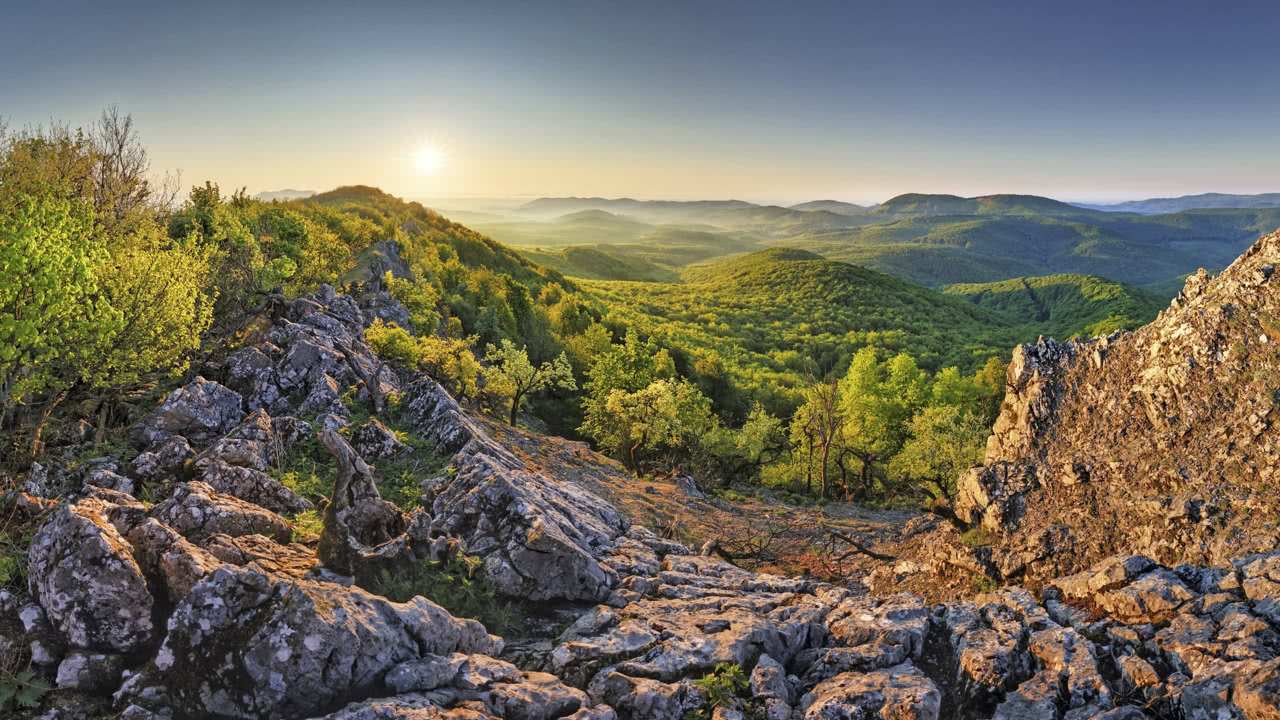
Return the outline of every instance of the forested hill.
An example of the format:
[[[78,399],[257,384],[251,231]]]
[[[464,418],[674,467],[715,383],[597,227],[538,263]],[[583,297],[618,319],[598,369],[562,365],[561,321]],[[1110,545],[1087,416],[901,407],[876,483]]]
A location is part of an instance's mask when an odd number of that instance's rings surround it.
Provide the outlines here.
[[[1068,339],[1077,336],[1091,337],[1108,334],[1117,329],[1131,329],[1144,325],[1154,319],[1168,304],[1163,297],[1156,293],[1089,275],[1053,275],[1040,277],[1020,278],[991,283],[951,285],[944,289],[943,293],[964,298],[981,307],[1000,312],[1028,326],[1038,327],[1044,336]]]

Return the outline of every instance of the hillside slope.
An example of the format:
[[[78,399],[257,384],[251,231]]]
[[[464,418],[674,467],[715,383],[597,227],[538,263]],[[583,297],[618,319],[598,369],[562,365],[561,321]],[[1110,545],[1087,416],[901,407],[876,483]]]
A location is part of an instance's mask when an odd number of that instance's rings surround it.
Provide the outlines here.
[[[1043,335],[1066,340],[1076,336],[1091,337],[1109,334],[1118,329],[1135,329],[1151,321],[1167,304],[1164,298],[1152,292],[1089,275],[1051,275],[1042,277],[1018,278],[994,283],[950,285],[942,291],[947,294],[962,297],[979,306],[1008,314],[1020,322],[1039,327]]]
[[[681,273],[682,283],[582,283],[591,294],[605,302],[618,320],[664,339],[668,346],[716,351],[741,385],[773,396],[794,393],[805,374],[835,371],[858,349],[868,344],[907,350],[931,371],[952,364],[972,372],[992,355],[1000,355],[1029,332],[1006,316],[869,269],[828,260],[804,250],[775,248],[726,260],[691,266]]]

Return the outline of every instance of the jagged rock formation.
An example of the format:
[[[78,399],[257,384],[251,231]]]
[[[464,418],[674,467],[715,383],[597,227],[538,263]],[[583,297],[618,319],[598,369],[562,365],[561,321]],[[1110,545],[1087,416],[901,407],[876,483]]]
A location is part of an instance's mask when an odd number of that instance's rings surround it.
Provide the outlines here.
[[[364,345],[362,310],[328,291],[291,303],[264,344],[235,353],[224,370],[234,390],[202,377],[169,396],[136,433],[149,447],[130,467],[96,465],[52,512],[30,549],[30,595],[0,593],[0,650],[16,648],[59,678],[49,718],[97,717],[110,711],[130,720],[194,718],[447,718],[451,720],[676,720],[708,705],[708,692],[696,682],[722,662],[739,665],[749,679],[746,694],[708,717],[777,720],[1035,718],[1058,720],[1161,718],[1277,719],[1280,705],[1280,551],[1253,555],[1216,567],[1170,566],[1142,556],[1120,555],[1084,572],[1048,582],[1040,595],[1012,587],[968,601],[931,606],[915,595],[863,596],[830,584],[752,573],[659,537],[630,521],[600,497],[500,444],[435,382],[424,376],[401,384]],[[320,438],[338,459],[339,473],[318,549],[292,542],[290,491],[264,471],[287,446],[315,431],[296,417],[310,413],[338,420],[351,416],[336,388],[360,384],[363,379],[403,390],[401,418],[452,458],[452,472],[422,481],[426,508],[404,513],[380,497],[368,464],[388,446],[378,424],[349,429],[358,444],[318,420]],[[481,559],[481,571],[503,594],[556,611],[531,627],[553,629],[510,643],[420,597],[398,604],[360,588],[360,574],[392,564],[442,556],[456,548]],[[1013,466],[986,489],[990,498],[1024,497],[1042,476]],[[1035,504],[1006,502],[993,514],[1003,525],[1036,517]],[[1071,399],[1070,392],[1036,401],[1042,430]],[[24,495],[14,499],[14,512],[47,513],[54,502]],[[159,501],[150,505],[122,491],[123,481],[146,484]],[[614,467],[583,449],[576,456],[607,475]],[[1038,356],[1046,377],[1063,359]]]
[[[1240,555],[1274,549],[1280,539],[1280,438],[1272,427],[1280,414],[1280,279],[1273,271],[1280,260],[1280,232],[1263,238],[1213,280],[1203,272],[1189,278],[1183,291],[1153,323],[1138,330],[1080,342],[1060,343],[1050,340],[1017,349],[1008,371],[1008,393],[986,450],[985,465],[962,477],[955,509],[963,520],[982,526],[997,538],[987,564],[995,578],[1023,578],[1035,582],[1081,569],[1119,550],[1141,553],[1165,563],[1223,564]]]

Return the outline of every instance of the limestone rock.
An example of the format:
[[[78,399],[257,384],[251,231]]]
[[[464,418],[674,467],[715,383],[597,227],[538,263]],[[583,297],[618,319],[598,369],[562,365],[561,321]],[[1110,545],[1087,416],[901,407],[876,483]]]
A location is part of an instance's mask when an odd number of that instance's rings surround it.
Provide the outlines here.
[[[222,567],[203,580],[178,604],[168,622],[168,632],[154,660],[124,685],[117,698],[118,706],[182,707],[192,715],[239,717],[306,717],[344,698],[376,693],[390,668],[429,654],[500,652],[501,640],[487,635],[479,622],[456,619],[423,597],[404,604],[392,603],[358,589],[267,575],[256,570]]]
[[[233,466],[219,459],[206,466],[199,478],[215,491],[241,499],[260,506],[277,514],[291,514],[314,508],[311,503],[264,472],[252,468]]]
[[[843,673],[825,681],[803,697],[799,706],[806,720],[826,720],[830,718],[890,718],[905,720],[938,720],[941,706],[941,695],[936,685],[908,661],[893,667],[866,673],[854,672]]]
[[[407,450],[407,446],[402,442],[388,429],[376,419],[371,420],[353,430],[351,444],[361,457],[368,461],[373,461],[384,458],[394,457],[401,454]]]
[[[219,493],[204,482],[179,483],[167,499],[152,510],[150,515],[176,530],[183,536],[197,544],[216,534],[235,536],[260,534],[286,544],[292,539],[293,529],[291,524],[282,517],[262,507],[230,495]]]
[[[233,429],[245,416],[243,396],[218,383],[198,377],[190,383],[175,390],[135,428],[133,436],[136,444],[142,448],[147,448],[174,435],[180,435],[197,444],[209,443]]]
[[[132,556],[133,549],[106,517],[108,504],[98,499],[85,499],[75,504],[61,506],[37,532],[28,551],[28,572],[32,594],[38,598],[51,623],[73,647],[117,653],[128,653],[146,646],[151,640],[153,632],[151,613],[153,601],[141,570]]]

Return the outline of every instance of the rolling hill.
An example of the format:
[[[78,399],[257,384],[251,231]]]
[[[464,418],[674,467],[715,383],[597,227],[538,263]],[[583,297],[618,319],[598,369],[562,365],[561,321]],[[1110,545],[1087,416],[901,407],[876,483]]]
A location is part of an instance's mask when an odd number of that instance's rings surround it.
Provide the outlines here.
[[[840,201],[832,200],[817,200],[789,206],[789,209],[805,211],[812,211],[821,210],[839,214],[851,215],[860,213],[866,211],[868,207]]]
[[[1174,213],[1185,210],[1196,209],[1227,208],[1239,209],[1280,207],[1280,193],[1253,194],[1249,195],[1214,193],[1205,193],[1169,198],[1153,198],[1110,204],[1093,204],[1077,203],[1081,207],[1107,211],[1151,214]]]
[[[1089,275],[1052,275],[1042,277],[1018,278],[992,283],[951,285],[942,291],[946,294],[964,298],[978,306],[1008,315],[1012,320],[1030,327],[1039,327],[1043,335],[1064,340],[1078,336],[1090,337],[1108,334],[1117,329],[1131,329],[1144,325],[1154,319],[1167,305],[1165,298],[1156,293]]]

